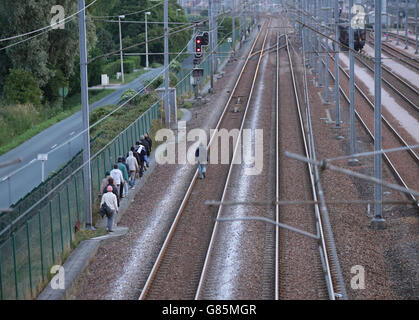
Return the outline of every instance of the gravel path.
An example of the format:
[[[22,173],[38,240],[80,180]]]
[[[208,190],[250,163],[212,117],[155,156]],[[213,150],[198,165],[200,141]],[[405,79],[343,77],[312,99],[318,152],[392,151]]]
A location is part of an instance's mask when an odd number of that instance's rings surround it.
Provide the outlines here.
[[[152,267],[182,199],[187,186],[196,170],[196,166],[188,165],[158,165],[142,189],[136,196],[133,203],[121,219],[119,226],[129,226],[129,230],[126,236],[118,239],[102,243],[94,259],[76,284],[78,289],[74,299],[137,299]],[[215,84],[215,94],[207,96],[211,103],[203,102],[191,109],[192,119],[187,125],[187,129],[196,128],[210,128],[214,126],[223,107],[243,62],[241,58],[249,48],[247,42],[236,55],[238,57],[226,65],[224,72],[232,76],[219,78]]]
[[[410,206],[396,205],[383,205],[383,214],[387,224],[387,230],[374,230],[369,227],[371,217],[367,216],[367,207],[362,205],[330,205],[328,208],[345,284],[349,299],[418,299],[419,295],[418,270],[419,221],[418,210]],[[330,105],[324,105],[319,96],[319,92],[324,92],[324,88],[317,88],[310,80],[309,89],[314,132],[318,159],[329,158],[349,153],[349,122],[348,105],[341,99],[343,127],[340,133],[344,136],[344,140],[336,140],[337,133],[332,124],[325,122],[326,109],[334,113],[333,101]],[[373,184],[326,170],[322,174],[322,183],[327,200],[337,200],[373,199]],[[354,167],[348,166],[347,161],[339,161],[334,164],[366,174],[373,175],[373,157],[368,157],[361,159],[360,166]],[[369,151],[373,149],[371,140],[357,121],[356,125],[357,139],[357,152]],[[362,266],[365,271],[365,289],[351,288],[351,281],[355,274],[350,271],[356,266]],[[398,193],[384,188],[384,200],[400,200],[405,198]],[[387,181],[397,183],[385,165],[383,171],[383,178]],[[410,178],[419,181],[417,165],[409,171]],[[358,109],[367,108],[363,99],[357,95],[356,100]],[[341,85],[347,89],[349,85],[348,80],[341,75],[340,80]],[[371,124],[371,113],[365,116],[367,120]],[[333,85],[333,79],[329,78],[329,83]],[[402,158],[408,155],[394,155]],[[384,136],[384,141],[389,140]]]

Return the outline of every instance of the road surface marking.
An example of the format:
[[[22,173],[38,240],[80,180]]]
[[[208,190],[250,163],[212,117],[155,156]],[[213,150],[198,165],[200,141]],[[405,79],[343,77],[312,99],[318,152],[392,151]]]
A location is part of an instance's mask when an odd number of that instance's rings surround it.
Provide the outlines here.
[[[53,149],[58,145],[56,144],[52,146],[51,149]]]

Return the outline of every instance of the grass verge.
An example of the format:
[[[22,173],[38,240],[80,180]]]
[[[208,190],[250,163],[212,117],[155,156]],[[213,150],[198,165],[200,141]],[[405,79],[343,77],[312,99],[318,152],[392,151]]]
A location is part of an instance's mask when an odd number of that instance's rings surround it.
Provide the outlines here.
[[[81,103],[71,108],[61,112],[51,118],[41,122],[20,134],[10,139],[8,143],[0,147],[0,155],[4,154],[30,139],[37,134],[48,128],[58,122],[67,118],[75,113],[81,109]],[[104,89],[106,90],[94,90],[98,93],[93,94],[90,91],[89,103],[93,103],[99,100],[116,90]],[[78,98],[74,96],[68,99],[76,100]],[[80,101],[80,95],[74,95],[79,97],[77,101]],[[65,101],[65,105],[67,104]]]

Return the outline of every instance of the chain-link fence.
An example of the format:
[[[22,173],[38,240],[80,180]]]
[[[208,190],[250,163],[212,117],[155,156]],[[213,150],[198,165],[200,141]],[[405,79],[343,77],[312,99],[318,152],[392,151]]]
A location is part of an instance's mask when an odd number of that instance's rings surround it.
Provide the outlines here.
[[[0,245],[0,299],[30,299],[38,293],[48,279],[50,269],[52,265],[61,263],[65,254],[69,251],[73,240],[76,226],[85,222],[84,209],[84,196],[83,171],[79,164],[78,168],[69,173],[55,188],[47,198],[39,201],[40,205],[25,209],[17,220],[23,221],[19,224],[10,224],[1,231],[0,239],[4,239]],[[144,113],[114,139],[97,155],[91,161],[92,197],[97,200],[100,190],[100,185],[106,171],[110,170],[112,165],[117,159],[119,155],[125,155],[139,138],[143,134],[150,131],[152,121],[159,118],[159,103],[157,102]],[[43,189],[44,197],[48,194]]]

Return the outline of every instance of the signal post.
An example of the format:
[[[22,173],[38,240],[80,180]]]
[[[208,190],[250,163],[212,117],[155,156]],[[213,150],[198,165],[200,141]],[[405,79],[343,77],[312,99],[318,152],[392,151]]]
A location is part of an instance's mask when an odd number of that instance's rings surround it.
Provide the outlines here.
[[[192,71],[193,83],[195,94],[195,99],[199,99],[199,91],[200,79],[203,75],[203,69],[198,67],[201,61],[202,55],[202,48],[203,46],[207,46],[209,42],[208,40],[209,36],[208,37],[208,32],[205,32],[201,35],[199,35],[195,37],[195,53],[193,63],[194,63],[194,67]]]

